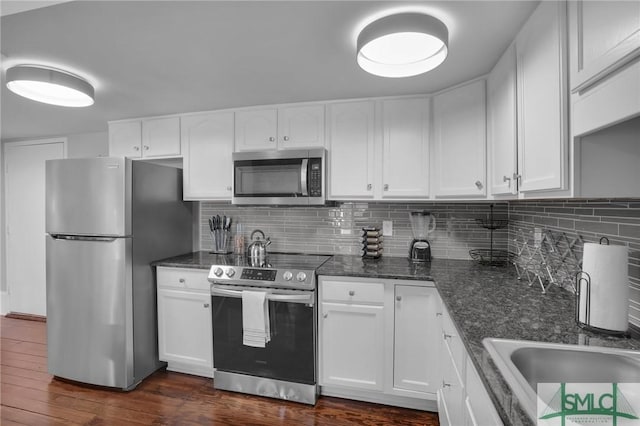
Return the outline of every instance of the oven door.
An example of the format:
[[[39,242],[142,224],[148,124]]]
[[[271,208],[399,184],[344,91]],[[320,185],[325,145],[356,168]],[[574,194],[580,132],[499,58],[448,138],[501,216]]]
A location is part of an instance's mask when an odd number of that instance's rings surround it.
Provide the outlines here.
[[[211,285],[214,363],[216,370],[279,380],[284,381],[316,385],[316,296],[314,291],[280,290],[224,285],[215,282]],[[242,303],[242,289],[254,291],[265,290],[268,294],[271,339],[264,348],[245,346],[243,342]]]

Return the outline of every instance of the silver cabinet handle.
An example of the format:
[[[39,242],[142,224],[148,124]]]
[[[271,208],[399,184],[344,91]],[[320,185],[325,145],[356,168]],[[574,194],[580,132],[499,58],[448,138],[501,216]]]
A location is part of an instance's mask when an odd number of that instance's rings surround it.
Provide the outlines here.
[[[136,151],[139,151],[140,149],[140,147],[139,146],[135,146],[132,148]]]
[[[231,186],[227,186],[226,189],[227,191],[231,191],[232,189],[232,187]]]
[[[389,185],[388,184],[384,184],[383,190],[386,191],[390,190],[389,189]]]
[[[144,148],[144,150],[148,151],[149,150],[149,146],[145,145]]]
[[[180,278],[179,281],[181,283],[185,283],[185,279],[184,278]]]
[[[275,141],[275,139],[272,135],[270,138],[269,136],[269,141],[271,142]]]
[[[369,192],[372,188],[372,184],[367,184],[367,190],[369,190]]]
[[[350,290],[348,294],[350,295],[348,296],[353,296],[355,295],[355,291],[351,290]]]
[[[475,183],[475,185],[480,191],[483,187],[483,185],[481,181],[477,180]]]
[[[443,388],[448,387],[452,386],[450,385],[452,384],[446,383],[443,379],[442,386]]]
[[[328,317],[328,313],[325,313],[323,316],[323,318],[327,318]]]
[[[443,332],[443,337],[445,340],[448,339],[452,338],[454,336],[444,333]]]
[[[509,182],[509,186],[510,185],[511,179],[510,177],[504,176],[503,177],[503,182]]]
[[[436,317],[441,316],[442,316],[442,312],[436,312]]]
[[[204,308],[209,308],[210,304],[208,303],[206,303],[202,306],[204,306]]]
[[[514,173],[513,176],[513,180],[519,185],[521,185],[521,182],[522,176],[519,174]]]
[[[398,302],[402,301],[402,297],[400,296],[396,296],[396,301],[398,301]]]
[[[285,141],[289,141],[289,137],[288,136],[284,136],[283,139]]]

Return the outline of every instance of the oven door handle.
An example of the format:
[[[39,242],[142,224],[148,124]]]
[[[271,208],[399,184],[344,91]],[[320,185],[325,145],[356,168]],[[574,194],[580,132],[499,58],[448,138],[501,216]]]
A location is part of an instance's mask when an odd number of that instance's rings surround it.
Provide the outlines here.
[[[266,298],[267,300],[272,301],[296,303],[300,303],[313,304],[314,300],[313,293],[307,294],[279,294],[267,293]],[[242,296],[242,291],[223,289],[215,287],[211,287],[211,292],[212,296],[217,296],[241,298]]]

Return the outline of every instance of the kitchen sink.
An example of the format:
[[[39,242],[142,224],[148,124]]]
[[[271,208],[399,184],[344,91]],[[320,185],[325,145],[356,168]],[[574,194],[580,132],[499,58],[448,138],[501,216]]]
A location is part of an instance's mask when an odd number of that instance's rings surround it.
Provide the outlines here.
[[[523,408],[535,424],[537,405],[537,383],[640,383],[640,351],[601,347],[547,343],[531,341],[490,338],[484,338],[483,344],[497,367]]]

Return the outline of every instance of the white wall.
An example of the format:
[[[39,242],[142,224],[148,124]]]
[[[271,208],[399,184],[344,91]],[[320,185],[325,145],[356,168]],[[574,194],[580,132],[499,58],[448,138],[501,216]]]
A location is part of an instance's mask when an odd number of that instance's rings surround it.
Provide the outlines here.
[[[67,136],[67,157],[72,158],[106,156],[108,155],[108,132],[93,133],[77,134]],[[4,143],[30,139],[22,138],[24,139],[13,139],[2,142],[2,149],[0,149],[0,232],[1,236],[0,241],[0,314],[6,313],[5,298],[6,286],[5,243],[5,220],[4,167]]]
[[[581,191],[580,196],[593,198],[640,197],[640,148],[640,116],[581,138],[580,143],[580,167],[581,172],[580,181]]]

